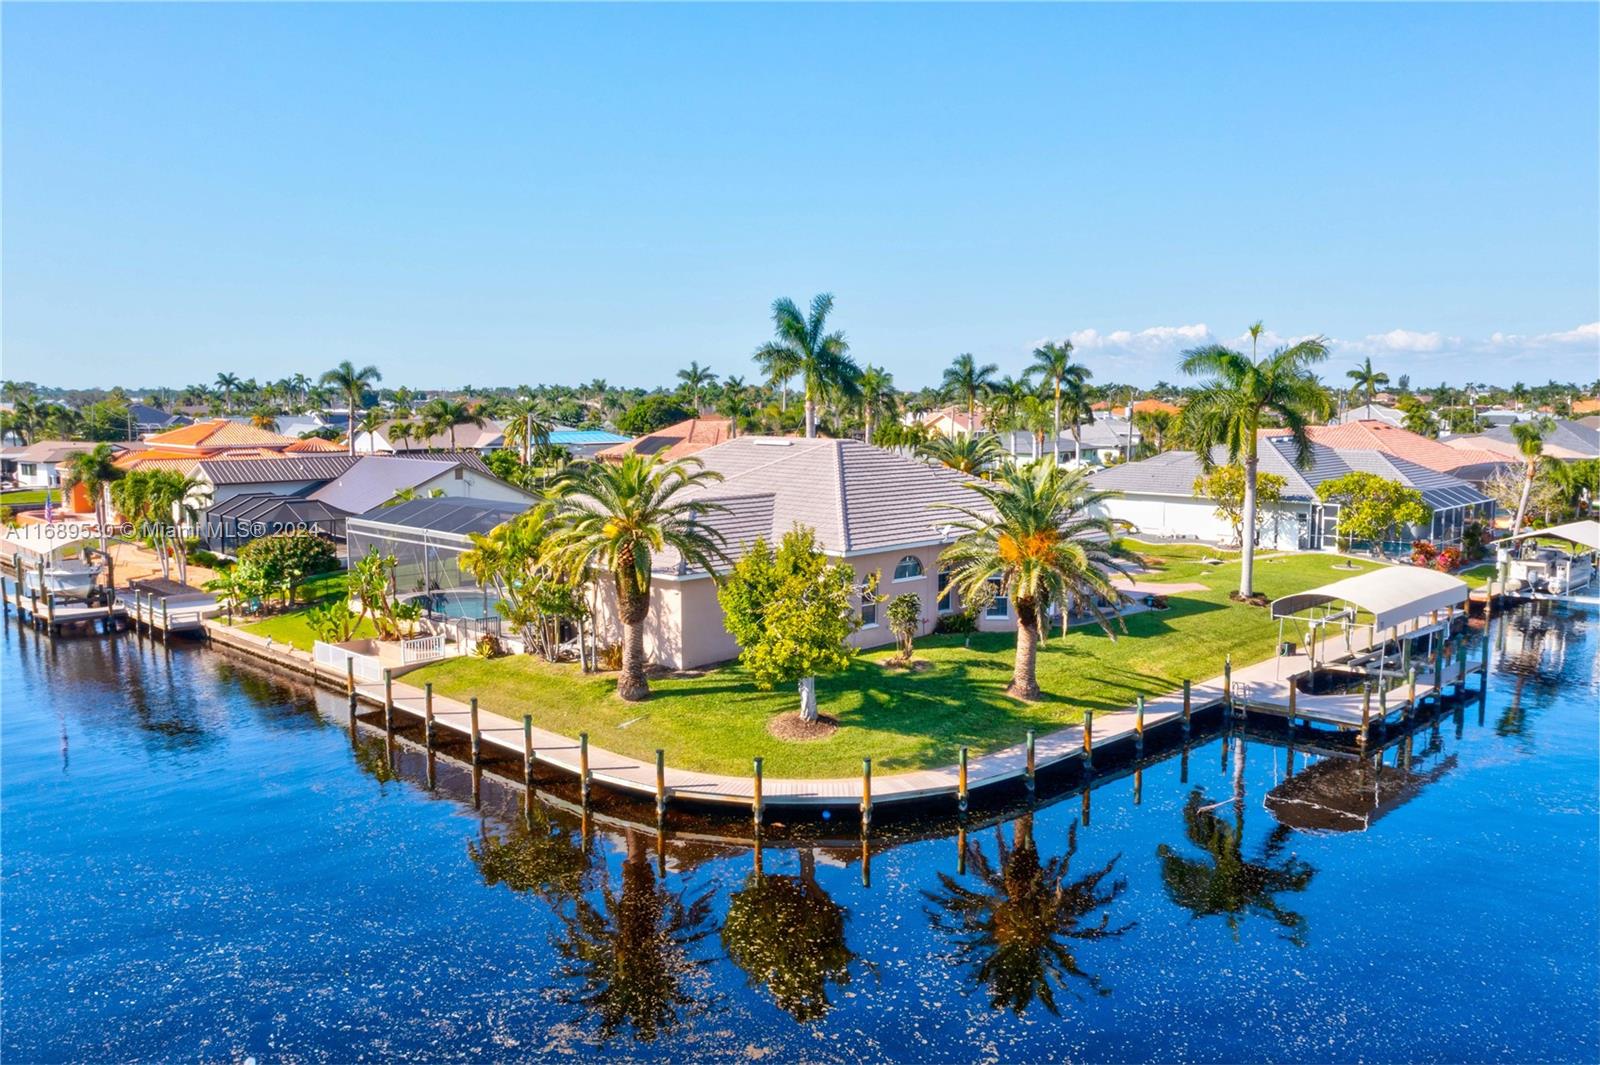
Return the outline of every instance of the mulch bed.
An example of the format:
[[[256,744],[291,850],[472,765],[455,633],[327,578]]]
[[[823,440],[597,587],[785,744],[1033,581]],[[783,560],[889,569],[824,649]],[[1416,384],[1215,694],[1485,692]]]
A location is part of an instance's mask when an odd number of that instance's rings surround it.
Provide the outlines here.
[[[930,660],[914,658],[907,662],[893,657],[879,661],[879,665],[885,670],[903,670],[914,673],[927,671],[933,668],[933,664]]]
[[[777,716],[768,722],[768,731],[776,738],[790,742],[811,742],[829,738],[837,731],[839,724],[837,719],[828,715],[819,714],[817,721],[810,723],[801,722],[799,710],[795,710]]]

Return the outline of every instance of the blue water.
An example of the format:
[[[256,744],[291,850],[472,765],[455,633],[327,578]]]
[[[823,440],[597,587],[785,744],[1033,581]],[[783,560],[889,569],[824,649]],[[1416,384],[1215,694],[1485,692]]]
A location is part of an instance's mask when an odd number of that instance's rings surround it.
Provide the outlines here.
[[[427,610],[435,614],[451,618],[481,619],[499,617],[496,608],[497,596],[491,594],[486,598],[480,590],[444,590],[431,592],[412,597],[408,601],[421,602]]]
[[[467,773],[438,763],[432,792],[421,754],[388,754],[382,734],[363,728],[353,744],[339,700],[199,647],[100,639],[44,640],[11,624],[0,634],[3,1058],[7,1061],[527,1058],[569,1051],[644,1059],[1158,1060],[1596,1061],[1600,1056],[1600,827],[1596,660],[1600,629],[1594,609],[1544,604],[1511,617],[1483,711],[1473,701],[1385,753],[1382,769],[1290,751],[1259,736],[1214,737],[1171,759],[1092,789],[1088,826],[1076,791],[1018,821],[971,831],[963,873],[952,836],[877,840],[865,887],[859,845],[762,848],[763,879],[746,848],[673,840],[659,876],[653,838],[596,820],[586,848],[578,821],[550,810],[526,827],[511,789],[486,779],[475,809]]]

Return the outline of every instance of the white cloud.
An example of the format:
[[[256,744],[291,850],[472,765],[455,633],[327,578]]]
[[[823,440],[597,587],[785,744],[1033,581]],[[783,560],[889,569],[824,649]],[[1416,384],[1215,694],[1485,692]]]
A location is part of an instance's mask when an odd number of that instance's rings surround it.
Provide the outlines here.
[[[1203,323],[1175,326],[1155,326],[1136,331],[1119,330],[1103,333],[1091,328],[1071,333],[1067,338],[1077,350],[1120,352],[1131,354],[1149,354],[1176,351],[1209,343],[1214,339],[1209,327]]]
[[[1600,322],[1592,322],[1567,330],[1527,336],[1500,332],[1492,334],[1488,342],[1489,346],[1496,348],[1518,348],[1526,350],[1547,350],[1551,349],[1600,353]]]
[[[1438,331],[1426,332],[1397,328],[1384,333],[1370,334],[1349,346],[1358,350],[1367,350],[1375,352],[1429,353],[1441,351],[1447,343],[1458,344],[1460,338],[1447,338]]]

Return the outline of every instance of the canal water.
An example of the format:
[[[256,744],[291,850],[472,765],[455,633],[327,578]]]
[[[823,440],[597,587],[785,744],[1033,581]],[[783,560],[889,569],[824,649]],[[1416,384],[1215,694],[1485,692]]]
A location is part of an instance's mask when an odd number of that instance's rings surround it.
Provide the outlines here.
[[[1085,801],[1076,789],[998,825],[978,816],[965,836],[901,825],[872,842],[867,870],[849,824],[819,845],[750,848],[678,838],[659,856],[652,836],[597,817],[588,824],[543,805],[527,818],[512,788],[461,771],[400,753],[366,726],[352,739],[340,700],[200,646],[98,638],[45,640],[10,623],[3,630],[0,813],[4,1057],[7,1061],[513,1059],[568,1053],[666,1060],[1258,1060],[1593,1061],[1600,1059],[1598,615],[1592,606],[1539,603],[1502,618],[1488,695],[1423,726],[1376,765],[1286,747],[1263,733],[1213,736],[1132,776],[1108,772]]]

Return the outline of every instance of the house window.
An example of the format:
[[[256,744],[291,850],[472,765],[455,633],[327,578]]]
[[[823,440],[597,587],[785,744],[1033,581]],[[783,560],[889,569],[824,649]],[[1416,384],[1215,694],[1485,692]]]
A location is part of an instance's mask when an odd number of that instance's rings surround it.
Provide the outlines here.
[[[877,618],[878,601],[874,594],[874,582],[871,575],[863,576],[859,585],[861,627],[866,628],[876,627],[878,623]]]
[[[893,579],[898,582],[916,579],[924,576],[924,568],[920,559],[912,555],[907,555],[898,562],[894,571]]]
[[[21,463],[19,466],[19,475],[31,477],[36,475],[37,471],[37,466],[32,463]]]
[[[951,574],[948,566],[940,569],[937,576],[937,611],[942,614],[947,614],[953,612],[953,590],[950,586]]]
[[[994,597],[986,610],[986,616],[993,618],[1005,618],[1009,616],[1009,600],[1003,593],[1003,585],[999,579],[992,579],[989,583]]]

